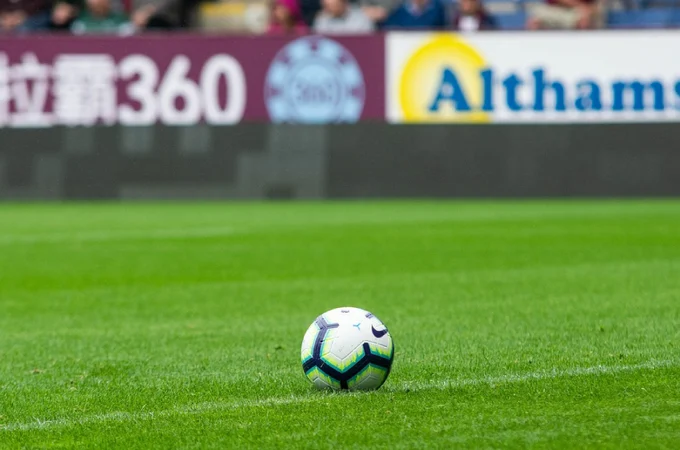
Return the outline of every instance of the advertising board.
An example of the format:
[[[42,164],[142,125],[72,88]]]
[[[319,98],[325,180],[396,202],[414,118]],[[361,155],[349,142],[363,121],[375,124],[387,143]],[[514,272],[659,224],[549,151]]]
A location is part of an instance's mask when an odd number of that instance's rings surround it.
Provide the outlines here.
[[[390,33],[386,39],[386,111],[388,123],[562,123],[635,122],[674,122],[680,120],[680,60],[674,54],[680,46],[680,31],[664,31],[512,33],[481,33],[460,35],[451,33]]]
[[[131,37],[57,37],[0,38],[0,127],[86,126],[95,124],[139,126],[156,124],[185,126],[200,123],[218,126],[247,122],[298,123],[349,123],[361,120],[384,120],[384,38],[380,36],[330,38],[318,36],[308,36],[292,39],[273,37],[253,37],[172,35],[167,37],[155,36]]]

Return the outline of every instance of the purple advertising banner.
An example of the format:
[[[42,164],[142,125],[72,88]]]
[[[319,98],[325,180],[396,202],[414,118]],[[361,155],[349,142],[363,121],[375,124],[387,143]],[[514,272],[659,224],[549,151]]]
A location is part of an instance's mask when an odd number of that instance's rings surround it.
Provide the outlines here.
[[[170,35],[130,37],[74,37],[64,36],[0,38],[0,127],[88,126],[98,124],[139,126],[156,124],[183,125],[206,123],[213,125],[229,125],[245,122],[302,123],[309,124],[344,123],[368,120],[384,121],[384,37],[380,35],[345,37],[308,36],[299,38]]]

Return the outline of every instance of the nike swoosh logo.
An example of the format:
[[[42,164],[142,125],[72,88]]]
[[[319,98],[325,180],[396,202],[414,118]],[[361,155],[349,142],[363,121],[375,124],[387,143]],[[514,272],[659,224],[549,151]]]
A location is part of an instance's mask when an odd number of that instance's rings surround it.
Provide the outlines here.
[[[388,330],[386,329],[378,331],[372,325],[372,331],[373,335],[377,338],[380,338],[384,336],[388,333]]]

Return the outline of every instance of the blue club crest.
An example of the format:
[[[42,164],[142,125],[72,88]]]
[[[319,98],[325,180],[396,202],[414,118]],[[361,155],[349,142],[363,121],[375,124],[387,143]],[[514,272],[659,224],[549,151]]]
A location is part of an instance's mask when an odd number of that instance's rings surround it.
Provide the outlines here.
[[[270,118],[275,123],[292,123],[315,124],[357,122],[361,116],[365,100],[365,86],[362,72],[353,55],[343,46],[331,39],[313,36],[300,38],[288,44],[277,53],[269,68],[265,81],[264,97]]]

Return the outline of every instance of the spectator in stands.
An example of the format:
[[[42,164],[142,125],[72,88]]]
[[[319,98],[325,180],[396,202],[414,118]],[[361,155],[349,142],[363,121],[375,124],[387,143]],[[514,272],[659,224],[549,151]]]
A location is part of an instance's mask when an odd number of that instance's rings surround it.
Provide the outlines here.
[[[383,24],[383,28],[394,29],[440,29],[446,27],[446,12],[444,7],[440,0],[406,0],[401,6],[392,12]]]
[[[52,13],[51,24],[53,30],[70,30],[73,23],[79,16],[81,12],[85,9],[85,0],[56,0]],[[125,0],[112,0],[112,9],[117,10],[123,10],[125,7]]]
[[[58,30],[68,30],[74,21],[78,16],[83,6],[82,2],[78,0],[66,0],[62,1],[57,1],[52,11],[51,21],[52,23],[52,28]]]
[[[375,26],[369,17],[358,6],[350,5],[348,0],[323,0],[323,9],[314,22],[314,31],[321,34],[350,34],[369,33],[374,30]]]
[[[268,34],[294,34],[299,35],[308,33],[308,27],[303,19],[302,12],[297,0],[273,0],[270,18],[270,23],[268,29]]]
[[[186,27],[190,25],[191,20],[184,20],[183,11],[190,3],[186,0],[134,0],[135,9],[131,16],[132,22],[137,30],[169,30]]]
[[[491,30],[497,28],[493,18],[485,9],[481,0],[460,0],[459,6],[455,12],[453,19],[453,28],[459,31],[465,32],[485,30]]]
[[[603,27],[604,14],[603,7],[605,0],[546,0],[546,4],[537,4],[532,7],[530,11],[530,17],[527,23],[527,28],[531,30],[548,29],[590,29]]]
[[[74,34],[128,34],[132,33],[134,29],[128,18],[123,12],[115,11],[111,6],[110,0],[87,0],[86,5],[84,9],[73,23],[71,29]]]
[[[387,18],[400,4],[400,0],[360,0],[359,3],[361,6],[363,11],[376,25],[380,26]]]
[[[52,2],[49,0],[0,0],[0,32],[33,32],[47,30],[50,28],[51,20],[51,10]]]
[[[321,0],[299,0],[299,4],[301,9],[304,22],[310,27],[312,27],[317,16],[322,8],[321,4]]]

